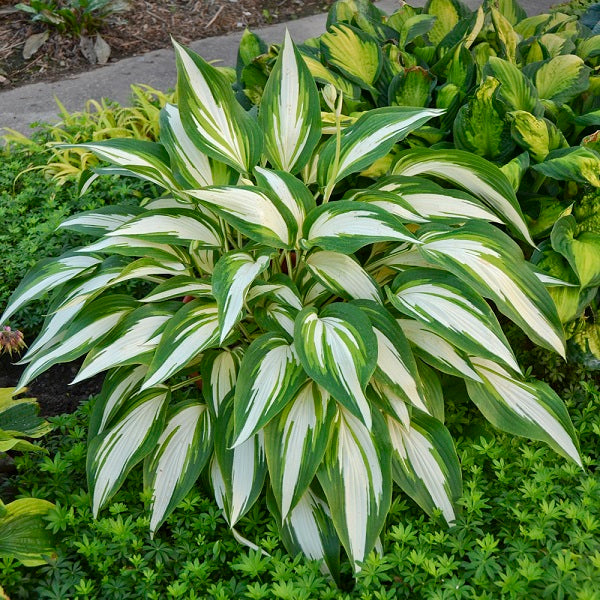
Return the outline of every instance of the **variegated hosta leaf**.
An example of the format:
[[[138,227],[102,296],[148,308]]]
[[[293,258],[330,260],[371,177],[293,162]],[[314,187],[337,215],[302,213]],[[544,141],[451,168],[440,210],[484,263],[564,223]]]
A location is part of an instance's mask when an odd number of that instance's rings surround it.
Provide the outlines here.
[[[47,317],[39,335],[29,347],[27,353],[19,363],[29,363],[37,353],[45,346],[53,342],[57,335],[66,328],[89,301],[102,292],[121,272],[126,263],[118,257],[110,257],[87,277],[80,277],[65,284],[50,306]]]
[[[564,356],[564,341],[562,327],[553,301],[545,288],[524,260],[520,248],[508,236],[489,224],[481,222],[472,222],[451,231],[433,228],[422,238],[425,243],[419,248],[427,259],[440,265],[465,281],[483,296],[492,299],[500,311],[522,328],[533,341]]]
[[[222,343],[242,317],[242,308],[248,290],[253,282],[269,265],[271,260],[269,254],[260,254],[255,258],[251,255],[242,251],[234,251],[222,255],[215,266],[212,278],[213,293],[217,302],[219,319],[219,327],[220,333],[219,344]]]
[[[360,562],[364,561],[369,552],[374,548],[388,512],[391,501],[392,482],[389,438],[383,418],[377,410],[373,412],[373,426],[371,432],[365,425],[346,410],[340,407],[325,456],[317,475],[326,496],[337,533],[355,569],[360,571]]]
[[[242,444],[256,433],[283,409],[294,396],[298,388],[306,377],[299,360],[296,348],[283,337],[274,333],[266,333],[253,341],[244,354],[236,383],[234,400],[235,426],[235,446]]]
[[[165,325],[182,304],[165,302],[157,305],[148,304],[141,307],[128,314],[109,334],[104,340],[90,351],[73,383],[81,381],[103,371],[122,365],[135,364],[147,364],[151,359],[160,339]]]
[[[539,381],[525,381],[517,379],[499,365],[480,357],[471,357],[471,361],[484,383],[478,383],[467,380],[467,390],[471,399],[491,423],[504,431],[529,438],[544,441],[560,454],[581,465],[576,434],[567,411],[562,401],[548,385]]]
[[[329,574],[337,581],[339,574],[339,565],[340,543],[327,504],[312,488],[308,488],[301,497],[286,518],[282,519],[276,501],[270,488],[267,497],[267,501],[270,512],[275,515],[278,523],[280,536],[288,552],[293,556],[301,552],[309,559],[322,561],[321,571]]]
[[[409,267],[437,268],[435,265],[427,261],[422,253],[420,253],[417,246],[410,244],[402,244],[394,247],[389,245],[382,247],[381,250],[375,248],[365,267],[368,273],[372,275],[380,285],[388,282],[389,278],[395,276],[398,271],[404,272]]]
[[[101,298],[89,304],[74,320],[71,324],[55,343],[46,347],[34,357],[23,373],[17,385],[17,390],[21,389],[37,376],[52,366],[58,363],[69,362],[81,356],[92,348],[126,316],[136,308],[137,302],[128,295],[114,295]]]
[[[183,188],[226,184],[230,183],[230,174],[225,170],[229,168],[216,168],[212,160],[202,151],[193,138],[188,135],[184,128],[178,107],[172,104],[167,103],[160,112],[160,140],[169,154],[174,175]]]
[[[65,283],[102,262],[98,257],[90,256],[69,252],[57,258],[43,259],[34,266],[23,279],[11,296],[5,310],[0,319],[0,323],[5,323],[15,312],[30,302],[39,298],[49,291]]]
[[[302,232],[302,227],[305,217],[316,205],[315,199],[310,191],[302,181],[289,173],[269,169],[260,167],[256,167],[254,171],[256,178],[257,184],[263,188],[271,191],[290,211],[297,225],[298,232]]]
[[[320,150],[317,171],[317,180],[320,186],[324,187],[338,181],[351,174],[363,170],[388,153],[397,142],[432,118],[443,114],[444,110],[434,109],[420,109],[401,107],[388,107],[368,111],[359,118],[357,122],[344,130],[341,136],[339,152],[339,160],[336,164],[337,144],[336,136],[331,137]]]
[[[291,212],[281,200],[271,192],[257,187],[243,186],[207,187],[199,190],[188,190],[187,193],[208,206],[234,227],[255,241],[277,248],[290,248],[295,243],[297,232],[297,225]]]
[[[336,413],[336,403],[330,397],[328,392],[313,381],[308,380],[297,392],[282,412],[268,424],[265,430],[265,448],[271,485],[283,519],[285,519],[307,491],[324,456],[332,421]]]
[[[383,382],[392,389],[405,401],[416,406],[423,406],[423,391],[416,364],[408,341],[393,317],[387,309],[376,303],[365,301],[355,301],[354,304],[360,307],[371,323],[377,342],[377,362],[374,375],[378,380]]]
[[[163,429],[166,410],[170,395],[168,388],[161,386],[139,393],[118,416],[112,427],[91,440],[88,447],[87,464],[88,483],[92,496],[93,517],[97,517],[100,510],[116,492],[133,466],[142,460],[155,446]]]
[[[462,378],[469,378],[477,381],[481,381],[470,362],[466,353],[460,351],[432,329],[423,323],[413,319],[398,319],[397,322],[408,339],[413,345],[416,354],[435,368],[445,373]]]
[[[396,308],[403,313],[416,319],[457,347],[469,353],[482,355],[494,360],[499,360],[519,373],[519,366],[495,316],[488,305],[472,290],[451,274],[431,269],[413,269],[399,275],[393,282],[393,293],[388,289],[389,299]]]
[[[149,294],[139,301],[146,303],[177,299],[181,299],[186,296],[201,297],[213,297],[212,286],[209,281],[185,275],[178,275],[168,279],[154,288]]]
[[[442,423],[420,411],[414,411],[412,415],[410,425],[406,426],[390,416],[386,416],[386,422],[392,447],[392,474],[395,482],[430,515],[436,508],[441,511],[447,523],[451,524],[456,520],[457,502],[462,493],[462,480],[459,462],[451,435]]]
[[[446,189],[422,177],[409,177],[397,175],[383,178],[374,185],[373,189],[391,193],[397,196],[424,220],[441,220],[453,223],[475,219],[479,219],[492,222],[501,223],[502,220],[478,200],[469,194],[455,189]],[[372,202],[402,218],[404,206],[398,204],[385,199],[379,201],[373,198]]]
[[[255,119],[243,110],[236,100],[230,84],[225,76],[195,53],[174,42],[178,72],[177,91],[181,118],[184,130],[194,145],[211,157],[230,165],[241,173],[248,172],[260,159],[263,143],[263,135]]]
[[[125,237],[137,238],[161,244],[187,245],[191,242],[196,242],[197,247],[206,248],[220,248],[223,243],[222,237],[217,224],[198,211],[194,211],[178,209],[163,209],[147,211],[112,231],[107,233],[107,237]]]
[[[307,268],[317,279],[321,284],[335,294],[347,299],[365,299],[382,303],[382,296],[378,285],[364,270],[357,261],[349,256],[337,252],[327,251],[315,251],[310,254],[306,261]]]
[[[151,258],[141,258],[132,262],[123,269],[117,278],[112,280],[113,285],[134,279],[145,279],[151,281],[163,281],[159,276],[176,276],[182,274],[189,274],[190,270],[185,264],[178,260],[168,260]]]
[[[67,229],[81,233],[99,237],[123,225],[143,212],[143,209],[136,206],[117,206],[105,206],[92,210],[79,213],[64,220],[58,227],[60,229]]]
[[[324,204],[312,210],[308,215],[304,223],[304,240],[300,243],[306,248],[317,246],[326,250],[348,254],[355,252],[365,245],[383,241],[408,242],[418,243],[410,232],[396,216],[378,207],[362,202],[341,200],[331,203]]]
[[[249,303],[266,298],[273,299],[281,304],[297,310],[301,310],[303,306],[301,300],[299,291],[294,282],[285,274],[278,273],[271,277],[268,282],[260,281],[256,281],[252,288],[248,291],[247,300]]]
[[[306,307],[297,316],[294,336],[294,340],[300,360],[307,374],[353,414],[363,421],[369,430],[371,426],[371,410],[364,392],[367,384],[375,369],[377,360],[377,341],[369,320],[358,307],[342,303],[335,303],[326,307],[318,313],[314,307]]]
[[[127,256],[151,258],[161,261],[167,261],[182,260],[181,254],[182,249],[164,244],[160,244],[140,239],[122,236],[118,237],[105,237],[101,238],[92,244],[75,252],[113,254]]]
[[[445,419],[445,412],[444,393],[438,372],[432,368],[427,364],[418,358],[416,358],[419,374],[423,384],[425,401],[427,408],[426,412],[438,420],[443,423]]]
[[[420,148],[414,148],[402,154],[393,170],[393,174],[407,176],[423,174],[441,178],[462,187],[480,198],[494,210],[523,239],[531,244],[535,245],[530,235],[513,188],[509,180],[498,167],[479,156],[465,151],[450,149],[439,150]]]
[[[424,223],[429,220],[424,217],[399,195],[391,192],[373,188],[354,190],[348,193],[344,198],[357,202],[366,203],[372,206],[376,206],[397,217],[404,222],[413,223]]]
[[[179,186],[173,176],[170,166],[169,156],[162,145],[154,142],[124,138],[122,139],[114,139],[78,144],[65,144],[59,147],[64,148],[71,148],[86,149],[92,152],[101,159],[109,162],[118,167],[117,174],[132,175],[151,182],[167,189],[177,189]]]
[[[286,30],[285,39],[276,62],[265,86],[259,109],[259,118],[265,137],[265,151],[271,163],[277,168],[290,173],[296,173],[307,163],[321,136],[320,102],[316,86],[309,70]]]
[[[185,401],[173,407],[167,418],[166,425],[152,454],[147,457],[144,466],[144,488],[152,490],[150,529],[151,535],[155,532],[192,488],[212,452],[213,443],[211,421],[206,405],[191,401]]]
[[[216,303],[202,299],[196,299],[182,306],[168,322],[154,351],[145,381],[142,390],[164,381],[185,367],[191,361],[208,348],[218,344],[218,312]]]
[[[234,437],[234,427],[233,404],[230,398],[221,404],[215,427],[214,439],[216,459],[211,468],[211,475],[217,503],[222,509],[228,524],[232,527],[252,506],[257,499],[261,492],[267,471],[267,466],[264,449],[264,434],[262,430],[246,441],[233,447]]]
[[[208,351],[203,357],[201,365],[202,385],[202,389],[203,395],[214,417],[218,416],[219,412],[219,408],[222,403],[235,386],[240,365],[245,350],[239,346],[233,349],[213,350]]]
[[[113,419],[128,399],[138,392],[147,371],[147,365],[135,365],[133,366],[120,367],[108,373],[103,383],[101,392],[94,404],[88,429],[88,438],[92,439],[104,431],[106,427],[112,424]]]

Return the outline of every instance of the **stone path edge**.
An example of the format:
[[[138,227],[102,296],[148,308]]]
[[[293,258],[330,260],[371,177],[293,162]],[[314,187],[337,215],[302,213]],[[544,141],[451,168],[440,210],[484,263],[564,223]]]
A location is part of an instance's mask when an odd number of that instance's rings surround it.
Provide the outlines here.
[[[163,91],[174,87],[176,78],[174,54],[171,49],[162,49],[126,59],[54,82],[44,82],[26,85],[0,93],[0,134],[4,128],[10,128],[25,134],[31,133],[30,122],[56,122],[58,110],[54,97],[58,98],[69,112],[83,109],[87,100],[108,98],[126,106],[130,101],[132,84],[146,84]],[[268,43],[277,43],[282,41],[286,26],[294,40],[301,41],[320,34],[325,30],[326,14],[319,14],[308,17],[253,30]],[[235,33],[203,39],[191,43],[190,47],[209,61],[216,60],[227,66],[235,64],[238,45],[242,35],[241,31]],[[529,15],[546,12],[557,0],[520,0]],[[384,0],[375,4],[389,14],[397,9],[401,3],[397,0]],[[481,0],[465,0],[471,8],[478,8]],[[415,6],[422,6],[425,0],[419,0],[410,3]]]

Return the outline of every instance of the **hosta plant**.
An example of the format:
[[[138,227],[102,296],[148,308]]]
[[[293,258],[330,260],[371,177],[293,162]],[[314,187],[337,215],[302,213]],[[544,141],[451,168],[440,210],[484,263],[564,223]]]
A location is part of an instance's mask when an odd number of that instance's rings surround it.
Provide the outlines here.
[[[2,321],[30,301],[52,290],[52,302],[44,328],[28,350],[21,387],[53,364],[86,355],[76,381],[107,371],[103,389],[94,407],[89,430],[88,476],[95,515],[107,504],[134,465],[143,462],[145,484],[152,494],[150,529],[156,531],[205,470],[228,524],[234,529],[266,487],[268,501],[288,550],[319,559],[335,577],[341,544],[356,569],[377,544],[396,484],[425,510],[453,523],[461,490],[460,466],[443,414],[460,400],[461,388],[455,385],[446,407],[440,374],[464,381],[463,390],[493,424],[512,433],[544,441],[562,455],[580,464],[574,431],[562,401],[546,384],[525,379],[488,300],[540,345],[564,355],[563,332],[554,305],[542,282],[504,228],[528,243],[532,242],[510,182],[497,167],[470,153],[400,156],[389,175],[371,179],[369,168],[407,134],[444,115],[439,109],[390,107],[366,111],[350,126],[341,118],[342,94],[327,86],[322,96],[297,48],[287,35],[256,111],[246,112],[235,98],[228,80],[199,56],[176,44],[178,104],[163,108],[159,143],[112,139],[82,145],[113,165],[89,176],[83,188],[102,172],[135,175],[164,187],[165,195],[137,208],[114,206],[68,218],[62,225],[97,238],[88,245],[37,265],[14,292]],[[148,293],[135,297],[122,293],[122,284],[133,279],[145,279]],[[335,116],[323,125],[321,108]]]

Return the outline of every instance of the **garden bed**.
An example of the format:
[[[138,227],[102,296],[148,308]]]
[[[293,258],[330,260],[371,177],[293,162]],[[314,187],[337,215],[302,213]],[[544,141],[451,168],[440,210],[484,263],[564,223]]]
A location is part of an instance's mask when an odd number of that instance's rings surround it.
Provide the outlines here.
[[[170,36],[185,44],[195,40],[241,30],[247,27],[258,27],[326,11],[332,0],[198,0],[144,0],[132,3],[128,11],[111,15],[99,32],[111,48],[110,62],[158,49],[170,47]],[[83,56],[79,38],[53,32],[43,46],[28,60],[23,59],[23,47],[28,36],[45,31],[45,25],[38,23],[32,23],[29,15],[15,9],[16,0],[0,0],[0,89],[5,89],[43,80],[53,80],[92,68],[88,59]]]

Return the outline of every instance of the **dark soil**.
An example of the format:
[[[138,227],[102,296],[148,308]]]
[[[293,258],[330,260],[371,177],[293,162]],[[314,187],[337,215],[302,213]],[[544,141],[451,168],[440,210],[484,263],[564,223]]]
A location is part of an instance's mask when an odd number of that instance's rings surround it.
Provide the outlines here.
[[[104,375],[102,374],[73,386],[69,385],[76,375],[82,361],[71,362],[54,366],[34,380],[27,388],[26,396],[36,398],[40,406],[40,413],[44,416],[52,416],[60,414],[73,412],[78,406],[80,402],[99,392],[101,387]],[[15,387],[25,367],[12,364],[7,354],[0,357],[0,388]]]
[[[199,39],[241,30],[246,27],[258,27],[307,15],[326,11],[334,0],[131,0],[129,11],[116,13],[106,19],[99,32],[111,49],[110,62],[169,46],[171,35],[180,42],[187,43]],[[56,29],[42,23],[31,22],[31,16],[14,8],[19,0],[0,0],[0,90],[14,87],[41,80],[49,81],[95,67],[83,56],[79,36],[58,33]],[[39,33],[50,30],[50,37],[30,59],[23,59],[23,50],[26,39],[33,34]],[[69,4],[71,0],[54,0],[63,6]],[[89,32],[91,41],[95,40],[95,32]],[[48,4],[53,0],[43,0]]]

